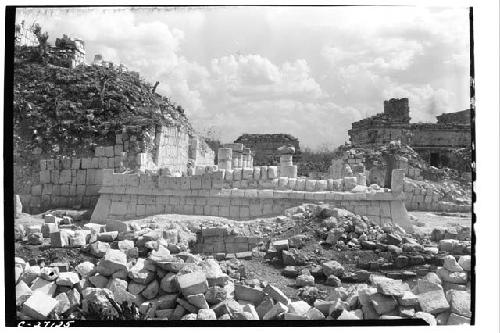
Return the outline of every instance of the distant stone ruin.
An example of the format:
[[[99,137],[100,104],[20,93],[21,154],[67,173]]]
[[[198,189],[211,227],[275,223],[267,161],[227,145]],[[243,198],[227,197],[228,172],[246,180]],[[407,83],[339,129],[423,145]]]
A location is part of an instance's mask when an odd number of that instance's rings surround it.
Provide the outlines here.
[[[408,98],[384,100],[384,112],[353,123],[351,128],[348,132],[353,147],[376,147],[398,140],[403,144],[409,145],[417,152],[432,166],[440,167],[448,165],[453,151],[457,149],[471,147],[470,109],[454,113],[443,114],[437,117],[438,123],[410,123]]]
[[[253,151],[253,160],[256,165],[273,165],[279,162],[280,156],[278,149],[283,146],[291,146],[295,147],[295,153],[293,157],[294,162],[299,161],[301,153],[298,139],[288,134],[244,134],[238,138],[233,142],[237,143],[241,143]]]

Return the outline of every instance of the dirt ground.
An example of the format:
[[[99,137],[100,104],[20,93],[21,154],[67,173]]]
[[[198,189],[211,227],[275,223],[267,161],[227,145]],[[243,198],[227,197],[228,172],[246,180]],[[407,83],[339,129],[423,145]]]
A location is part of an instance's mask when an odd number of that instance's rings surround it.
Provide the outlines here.
[[[450,213],[430,212],[416,211],[412,211],[408,213],[415,218],[417,223],[414,224],[415,232],[420,233],[429,233],[435,228],[446,228],[460,226],[465,226],[472,227],[472,213]]]

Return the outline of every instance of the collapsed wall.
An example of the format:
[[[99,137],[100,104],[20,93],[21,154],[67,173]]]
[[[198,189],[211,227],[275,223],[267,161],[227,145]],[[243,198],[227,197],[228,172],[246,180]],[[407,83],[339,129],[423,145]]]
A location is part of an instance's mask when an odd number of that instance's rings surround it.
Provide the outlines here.
[[[418,155],[408,146],[389,144],[376,150],[353,148],[343,151],[338,157],[333,159],[329,171],[330,178],[353,177],[365,177],[368,185],[377,184],[382,187],[388,186],[391,182],[390,176],[393,169],[402,169],[405,175],[404,187],[405,197],[405,206],[409,210],[453,212],[471,212],[471,196],[463,180],[455,181],[446,178],[444,172],[438,173],[439,169],[426,166]]]
[[[60,156],[50,159],[41,159],[39,164],[38,179],[28,192],[20,196],[23,205],[29,213],[41,212],[51,208],[92,208],[97,202],[98,192],[101,187],[103,170],[110,169],[120,173],[126,170],[137,170],[141,172],[159,171],[169,174],[181,174],[186,172],[188,161],[189,135],[179,128],[162,126],[157,128],[153,145],[150,150],[145,149],[141,138],[128,134],[125,130],[116,136],[114,145],[95,147],[95,151],[82,154],[76,157]],[[208,160],[203,159],[202,164],[208,164]],[[197,165],[197,159],[193,163]]]
[[[437,116],[437,123],[410,123],[409,110],[409,102],[407,98],[384,101],[384,112],[353,123],[351,128],[348,132],[352,145],[356,147],[371,147],[384,145],[392,141],[399,140],[402,144],[410,146],[421,155],[428,164],[438,167],[449,165],[450,158],[454,150],[471,147],[471,110],[465,110],[454,113],[448,113]]]

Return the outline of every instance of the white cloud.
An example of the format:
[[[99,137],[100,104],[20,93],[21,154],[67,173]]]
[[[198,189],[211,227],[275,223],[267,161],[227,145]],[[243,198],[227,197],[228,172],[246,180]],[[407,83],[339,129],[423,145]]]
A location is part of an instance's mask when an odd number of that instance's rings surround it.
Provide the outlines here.
[[[347,131],[353,121],[383,111],[383,100],[394,97],[409,97],[411,114],[414,121],[434,121],[436,114],[461,110],[468,106],[468,9],[432,9],[421,7],[327,7],[316,8],[260,7],[244,8],[226,7],[205,9],[149,10],[84,9],[24,11],[26,17],[36,18],[49,33],[51,42],[64,33],[85,40],[88,60],[92,61],[94,53],[103,54],[104,58],[138,71],[149,81],[160,81],[158,91],[184,107],[193,124],[200,129],[212,128],[221,134],[223,141],[232,141],[244,132],[269,133],[283,132],[297,136],[304,145],[317,147],[323,143],[342,144],[347,138]]]
[[[213,59],[211,63],[211,69],[213,76],[213,82],[219,91],[234,97],[242,98],[246,97],[250,98],[267,99],[282,98],[294,96],[297,98],[319,98],[324,97],[324,93],[318,83],[312,78],[308,64],[305,60],[299,59],[292,62],[285,62],[281,66],[274,64],[268,59],[260,55],[249,54],[251,55],[230,55],[217,59]]]

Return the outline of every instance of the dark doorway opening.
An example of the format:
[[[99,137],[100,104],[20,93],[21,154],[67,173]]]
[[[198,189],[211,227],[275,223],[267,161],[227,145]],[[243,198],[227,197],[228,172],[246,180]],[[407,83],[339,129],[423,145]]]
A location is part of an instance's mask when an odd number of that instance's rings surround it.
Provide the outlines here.
[[[430,165],[436,167],[440,166],[439,165],[440,159],[439,153],[430,153]]]

